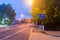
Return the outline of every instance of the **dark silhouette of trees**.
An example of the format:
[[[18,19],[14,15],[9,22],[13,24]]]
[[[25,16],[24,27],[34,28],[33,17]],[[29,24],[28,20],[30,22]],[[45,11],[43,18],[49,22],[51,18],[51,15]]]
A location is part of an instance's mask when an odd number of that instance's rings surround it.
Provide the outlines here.
[[[15,19],[15,15],[16,15],[15,11],[10,4],[6,5],[7,4],[4,4],[0,5],[0,24],[2,21],[2,19],[7,19],[7,21],[10,21],[6,23],[9,24]]]

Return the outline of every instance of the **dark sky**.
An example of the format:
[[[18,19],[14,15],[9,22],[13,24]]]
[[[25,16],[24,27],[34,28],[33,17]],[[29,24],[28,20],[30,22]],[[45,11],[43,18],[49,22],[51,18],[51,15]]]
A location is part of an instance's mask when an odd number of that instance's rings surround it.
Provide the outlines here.
[[[16,19],[22,19],[27,18],[25,17],[31,18],[30,11],[31,7],[29,7],[23,2],[26,0],[0,0],[0,4],[4,4],[2,3],[8,4],[8,3],[12,5],[13,9],[15,9],[16,15]],[[22,18],[19,16],[22,14],[26,15]]]

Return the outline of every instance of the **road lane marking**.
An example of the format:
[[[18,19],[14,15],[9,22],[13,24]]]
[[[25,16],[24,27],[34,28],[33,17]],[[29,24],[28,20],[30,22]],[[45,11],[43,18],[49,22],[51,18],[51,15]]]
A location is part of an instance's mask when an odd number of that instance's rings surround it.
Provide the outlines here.
[[[28,39],[29,40],[30,35],[33,31],[33,27],[30,28],[30,33]]]
[[[31,28],[31,33],[33,30],[33,28]]]
[[[24,29],[12,34],[5,37],[1,39],[0,40],[4,40],[17,34],[29,28],[27,27],[28,28],[24,28]]]

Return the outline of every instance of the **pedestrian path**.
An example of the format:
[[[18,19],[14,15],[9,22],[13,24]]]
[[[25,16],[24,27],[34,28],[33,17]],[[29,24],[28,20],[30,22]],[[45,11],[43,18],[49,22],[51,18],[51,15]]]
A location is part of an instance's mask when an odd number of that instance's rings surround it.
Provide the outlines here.
[[[60,31],[43,31],[49,35],[57,37],[60,37]]]
[[[60,40],[60,37],[56,37],[45,34],[41,32],[33,32],[33,31],[30,33],[29,40]]]

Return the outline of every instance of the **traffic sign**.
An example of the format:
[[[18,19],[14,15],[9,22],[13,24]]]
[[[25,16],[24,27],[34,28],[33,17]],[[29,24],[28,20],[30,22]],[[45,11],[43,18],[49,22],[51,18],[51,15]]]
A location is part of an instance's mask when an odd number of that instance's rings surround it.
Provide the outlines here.
[[[41,14],[40,13],[39,18],[45,18],[47,16],[45,14]]]

